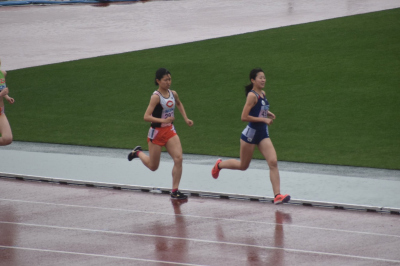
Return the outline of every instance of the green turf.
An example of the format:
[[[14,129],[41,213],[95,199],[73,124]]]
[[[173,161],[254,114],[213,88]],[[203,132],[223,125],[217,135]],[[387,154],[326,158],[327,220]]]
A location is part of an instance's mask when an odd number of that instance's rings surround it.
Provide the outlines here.
[[[196,124],[191,128],[186,126],[178,111],[175,124],[185,153],[205,154],[238,157],[240,133],[246,125],[240,118],[245,99],[243,86],[247,84],[249,71],[255,67],[263,67],[267,77],[267,97],[277,118],[270,128],[270,133],[280,160],[396,169],[400,169],[400,113],[398,109],[400,101],[400,9],[385,11],[329,20],[186,44],[11,71],[7,77],[10,95],[16,99],[14,106],[7,105],[7,114],[13,130],[15,140],[124,148],[131,148],[137,145],[147,148],[146,139],[149,123],[142,120],[152,92],[156,89],[153,76],[158,67],[167,67],[172,73],[173,83],[171,87],[177,91],[189,116]],[[262,158],[258,151],[254,157]]]

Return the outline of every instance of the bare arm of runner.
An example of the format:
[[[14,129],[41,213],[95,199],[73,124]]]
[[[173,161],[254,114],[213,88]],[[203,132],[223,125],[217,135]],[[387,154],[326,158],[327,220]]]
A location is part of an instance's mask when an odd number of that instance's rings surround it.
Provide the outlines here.
[[[194,124],[192,120],[188,119],[183,105],[179,98],[178,93],[177,95],[176,91],[172,91],[174,95],[175,99],[176,106],[180,112],[188,126],[193,126],[193,124]]]
[[[268,124],[266,125],[270,125],[273,123],[273,119],[269,118],[258,117],[250,116],[249,114],[251,109],[256,105],[257,101],[257,97],[256,95],[252,93],[248,93],[245,105],[244,106],[241,117],[241,120],[245,122],[260,122]]]
[[[171,123],[174,121],[174,117],[168,117],[167,119],[157,118],[152,116],[152,114],[155,108],[160,101],[159,96],[155,94],[154,93],[151,97],[150,102],[144,115],[144,120],[148,122],[157,123]]]

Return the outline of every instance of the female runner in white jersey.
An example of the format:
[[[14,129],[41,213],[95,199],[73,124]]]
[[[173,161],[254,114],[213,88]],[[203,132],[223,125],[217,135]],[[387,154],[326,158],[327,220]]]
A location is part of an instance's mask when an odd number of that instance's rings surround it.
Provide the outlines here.
[[[158,170],[162,148],[164,145],[174,162],[172,173],[173,178],[171,196],[172,199],[185,199],[188,197],[181,193],[178,189],[182,173],[182,148],[180,140],[176,132],[173,123],[174,119],[174,108],[177,107],[188,126],[193,126],[193,121],[188,119],[183,105],[175,91],[169,89],[171,85],[171,74],[166,68],[159,68],[156,73],[155,83],[158,87],[151,97],[150,102],[144,116],[144,120],[151,123],[151,125],[148,136],[149,156],[142,152],[142,148],[137,145],[128,156],[129,161],[138,157],[146,167],[153,171]]]
[[[8,96],[9,91],[8,87],[7,87],[5,78],[7,73],[4,71],[0,70],[0,135],[1,133],[0,142],[0,146],[3,146],[11,144],[13,137],[10,125],[4,111],[4,105],[3,98],[7,100],[10,104],[14,104],[14,99]],[[0,67],[1,65],[1,59],[0,61]]]
[[[265,96],[264,88],[266,80],[265,75],[262,69],[257,68],[250,71],[250,79],[251,83],[246,87],[246,102],[242,112],[241,120],[249,123],[242,133],[240,143],[240,160],[232,159],[224,161],[218,159],[212,170],[212,174],[213,178],[217,179],[221,169],[244,170],[248,169],[256,145],[267,161],[270,171],[270,178],[273,190],[275,196],[274,201],[275,204],[285,203],[290,200],[290,195],[280,195],[280,178],[277,163],[277,155],[268,133],[268,125],[271,125],[276,117],[273,113],[269,111],[269,104]]]

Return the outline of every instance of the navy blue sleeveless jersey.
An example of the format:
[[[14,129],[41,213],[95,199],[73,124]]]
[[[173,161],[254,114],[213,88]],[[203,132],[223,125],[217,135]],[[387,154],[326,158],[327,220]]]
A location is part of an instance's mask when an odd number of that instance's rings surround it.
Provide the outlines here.
[[[246,142],[250,144],[258,144],[264,139],[269,137],[268,127],[266,123],[260,122],[250,122],[243,131],[241,135],[241,139]],[[262,96],[258,94],[252,90],[251,92],[255,93],[258,99],[256,105],[250,110],[249,115],[255,117],[262,117],[266,118],[268,114],[269,104],[264,94]]]
[[[266,100],[265,95],[260,95],[253,90],[251,92],[255,94],[257,96],[258,100],[255,106],[250,110],[249,115],[255,117],[262,117],[267,118],[269,107],[269,103],[267,99]],[[262,128],[267,126],[267,124],[260,122],[248,122],[250,123],[248,125],[252,128],[257,129]]]

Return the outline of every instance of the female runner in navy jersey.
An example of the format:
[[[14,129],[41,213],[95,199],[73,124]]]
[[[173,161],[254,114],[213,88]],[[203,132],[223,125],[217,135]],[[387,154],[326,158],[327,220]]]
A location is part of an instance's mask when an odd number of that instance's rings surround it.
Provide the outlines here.
[[[183,105],[175,91],[169,89],[171,85],[171,74],[166,68],[159,68],[156,73],[155,83],[158,87],[151,97],[150,102],[144,116],[144,121],[151,122],[151,126],[148,135],[149,156],[143,153],[140,146],[135,147],[128,157],[129,161],[138,157],[146,167],[153,171],[158,170],[162,148],[164,145],[174,162],[174,166],[172,172],[173,181],[171,195],[171,199],[185,199],[188,197],[181,193],[178,189],[182,173],[182,148],[180,140],[176,132],[173,124],[174,118],[174,110],[176,105],[188,126],[193,126],[193,121],[188,119]]]
[[[217,179],[221,169],[244,170],[248,169],[256,145],[267,161],[270,171],[270,178],[273,190],[275,196],[274,201],[275,204],[285,203],[290,200],[290,195],[280,195],[280,178],[277,163],[277,155],[268,133],[268,125],[271,125],[276,117],[273,113],[269,111],[269,104],[265,96],[264,88],[266,80],[265,75],[262,69],[257,68],[250,71],[250,79],[251,83],[245,88],[247,98],[241,116],[241,120],[249,123],[242,133],[240,143],[240,160],[232,159],[224,161],[218,159],[212,170],[212,174],[213,178]]]

